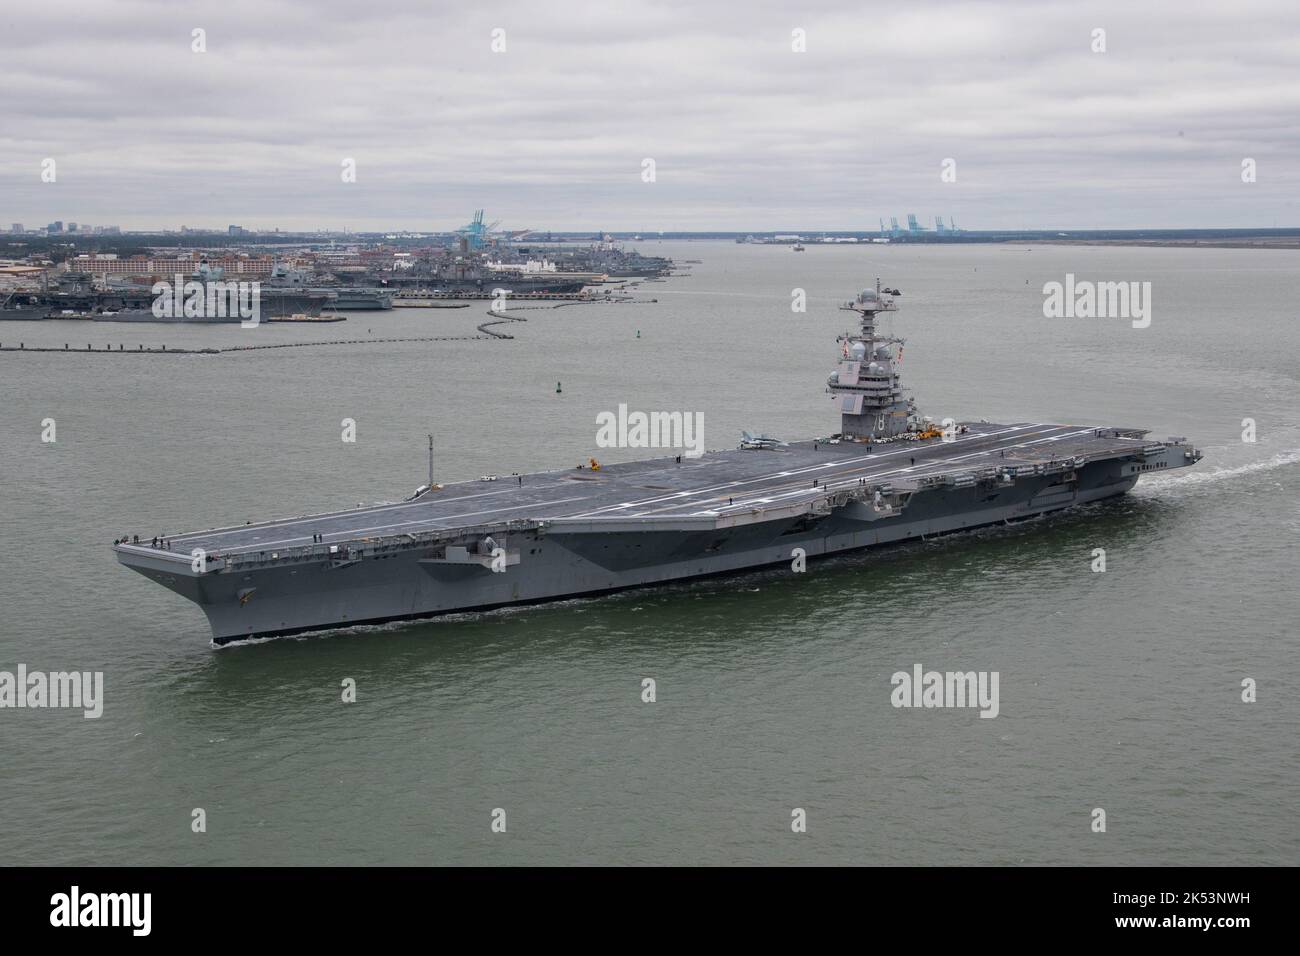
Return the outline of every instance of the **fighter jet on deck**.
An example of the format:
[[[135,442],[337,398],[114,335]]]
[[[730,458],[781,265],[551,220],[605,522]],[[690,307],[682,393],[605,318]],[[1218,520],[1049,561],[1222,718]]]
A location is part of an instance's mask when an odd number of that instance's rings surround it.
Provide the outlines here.
[[[742,435],[741,449],[771,449],[779,447],[786,447],[788,443],[764,434],[756,435],[744,429]]]

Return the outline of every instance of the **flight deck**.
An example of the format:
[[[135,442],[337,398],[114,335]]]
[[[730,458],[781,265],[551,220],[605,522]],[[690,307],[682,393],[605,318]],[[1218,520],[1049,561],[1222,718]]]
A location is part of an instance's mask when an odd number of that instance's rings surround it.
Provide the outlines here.
[[[484,526],[521,521],[603,524],[624,523],[634,519],[712,518],[806,504],[837,490],[860,487],[904,489],[985,470],[1022,470],[1132,454],[1146,446],[1138,431],[1039,423],[1002,424],[966,423],[951,442],[940,438],[872,445],[853,442],[804,441],[771,448],[708,452],[699,458],[662,458],[602,466],[452,483],[425,493],[416,500],[170,536],[170,550],[187,556],[197,547],[212,557]]]

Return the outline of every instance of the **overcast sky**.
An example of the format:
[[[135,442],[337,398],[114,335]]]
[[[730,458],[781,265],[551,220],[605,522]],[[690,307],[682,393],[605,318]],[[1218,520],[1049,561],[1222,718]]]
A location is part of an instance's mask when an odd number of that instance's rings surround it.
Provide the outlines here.
[[[5,2],[0,25],[0,227],[63,220],[134,228],[243,225],[256,228],[447,229],[461,226],[479,206],[506,228],[641,230],[875,229],[879,218],[942,215],[969,229],[1300,226],[1300,2],[996,2],[670,2],[528,2],[185,0]],[[41,162],[56,159],[57,182],[41,182]],[[206,53],[191,52],[193,28],[206,30]],[[356,160],[357,182],[341,182],[343,159]],[[1257,162],[1257,182],[1242,183],[1242,160]],[[955,159],[956,182],[940,181],[944,159]],[[806,30],[806,52],[791,51],[794,29]],[[656,182],[642,182],[642,160],[654,159]],[[505,30],[505,53],[490,49],[496,28]],[[1105,29],[1105,53],[1092,52],[1096,28]]]

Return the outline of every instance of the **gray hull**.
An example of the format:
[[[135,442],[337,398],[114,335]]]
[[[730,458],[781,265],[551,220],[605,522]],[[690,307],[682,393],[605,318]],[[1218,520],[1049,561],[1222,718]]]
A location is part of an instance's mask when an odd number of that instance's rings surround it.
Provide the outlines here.
[[[409,553],[335,569],[323,564],[311,569],[268,571],[257,583],[270,599],[240,607],[235,591],[250,582],[229,581],[224,588],[207,588],[202,603],[216,643],[362,624],[376,624],[600,594],[770,566],[791,567],[795,547],[803,549],[809,559],[1029,517],[1125,493],[1137,481],[1136,477],[1074,494],[1043,487],[1039,493],[993,507],[978,508],[974,491],[948,493],[929,505],[930,515],[890,519],[873,525],[837,514],[815,533],[787,534],[792,521],[751,526],[740,533],[625,532],[551,535],[535,531],[508,539],[508,547],[526,552],[529,562],[495,574],[477,566],[421,564],[417,553]]]
[[[517,511],[545,512],[547,501],[576,501],[566,493],[580,481],[567,472],[525,476],[525,485],[465,483],[405,504],[327,515],[183,536],[169,541],[170,550],[119,544],[119,560],[200,605],[207,616],[216,643],[534,603],[772,566],[789,566],[799,548],[809,559],[1032,517],[1119,495],[1131,489],[1144,471],[1191,465],[1200,455],[1180,444],[1145,445],[1131,438],[1087,438],[1089,442],[1116,446],[1089,463],[1067,458],[967,480],[970,449],[1005,463],[1004,450],[1043,442],[1041,426],[987,426],[991,432],[968,443],[930,443],[870,456],[806,445],[787,452],[714,452],[694,464],[717,479],[717,465],[749,466],[756,495],[774,495],[763,482],[788,482],[812,463],[828,478],[793,500],[699,511],[699,499],[670,515],[656,514],[662,494],[638,513],[612,511],[600,497],[582,505],[580,513],[534,520],[520,519]],[[629,498],[628,488],[669,487],[672,475],[680,473],[682,489],[693,487],[673,459],[619,465],[581,480],[612,484],[612,500]],[[496,522],[469,527],[458,512],[483,515],[487,499],[501,496]],[[890,480],[834,481],[839,469],[847,475],[870,472]],[[203,571],[195,570],[190,556],[194,546],[203,548]],[[499,570],[482,542],[489,534]],[[1060,437],[1078,443],[1079,431],[1064,431]],[[916,478],[892,477],[900,471],[917,474]],[[408,525],[418,533],[395,533]],[[311,540],[323,528],[323,542]]]
[[[391,310],[394,306],[392,294],[386,290],[322,289],[309,290],[313,293],[334,297],[330,304],[336,309],[344,309],[352,311]]]
[[[29,307],[19,307],[7,309],[0,309],[0,321],[39,321],[47,318],[51,309],[47,306],[31,306]]]

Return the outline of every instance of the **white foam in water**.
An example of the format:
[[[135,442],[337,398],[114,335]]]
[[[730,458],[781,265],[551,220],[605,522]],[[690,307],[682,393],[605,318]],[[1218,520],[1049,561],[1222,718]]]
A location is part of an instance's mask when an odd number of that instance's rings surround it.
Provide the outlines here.
[[[1222,482],[1245,476],[1273,470],[1300,462],[1300,449],[1294,449],[1289,451],[1280,453],[1264,460],[1229,468],[1218,468],[1206,471],[1191,470],[1186,474],[1177,474],[1154,477],[1144,476],[1132,493],[1137,494],[1145,491],[1158,493],[1166,489]]]

